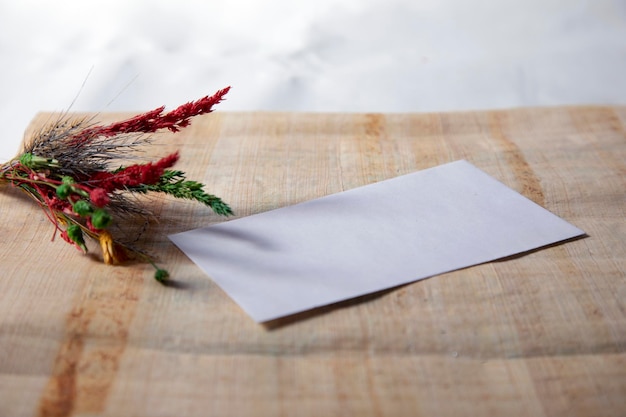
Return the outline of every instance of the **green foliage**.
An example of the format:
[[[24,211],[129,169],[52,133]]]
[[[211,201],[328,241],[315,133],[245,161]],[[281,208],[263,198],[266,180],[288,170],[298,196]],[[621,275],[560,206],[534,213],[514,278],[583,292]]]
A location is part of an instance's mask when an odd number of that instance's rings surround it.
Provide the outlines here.
[[[87,201],[83,200],[77,200],[73,205],[73,209],[75,213],[82,217],[86,217],[90,215],[93,211],[94,210],[92,206]]]
[[[87,252],[87,248],[84,240],[83,233],[80,227],[76,224],[72,224],[67,227],[66,233],[69,239],[81,248],[85,252]]]
[[[59,168],[58,161],[52,158],[46,158],[35,155],[29,152],[26,152],[20,156],[19,160],[21,164],[27,167],[32,169],[39,168]]]
[[[177,198],[194,200],[202,203],[209,207],[216,213],[220,215],[229,215],[233,214],[231,208],[222,200],[218,197],[207,193],[203,190],[204,185],[198,182],[186,179],[184,172],[175,170],[166,170],[161,177],[157,184],[149,185],[143,184],[133,189],[133,191],[144,193],[152,191],[165,193]]]
[[[72,187],[70,184],[64,183],[57,187],[56,192],[57,196],[62,199],[66,199],[72,192]]]
[[[22,154],[19,159],[21,164],[27,167],[32,168],[34,155],[31,153],[27,153],[29,152]]]
[[[157,268],[154,275],[155,280],[156,280],[161,283],[164,283],[169,277],[169,273],[167,270],[159,268]]]
[[[105,210],[100,208],[95,210],[92,215],[91,218],[92,225],[97,229],[104,229],[108,227],[112,222],[112,218],[110,214]]]

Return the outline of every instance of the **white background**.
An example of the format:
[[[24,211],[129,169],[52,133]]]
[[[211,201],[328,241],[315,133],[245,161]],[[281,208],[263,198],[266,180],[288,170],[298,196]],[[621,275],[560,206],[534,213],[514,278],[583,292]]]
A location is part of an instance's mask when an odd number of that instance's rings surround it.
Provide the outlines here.
[[[72,109],[92,111],[148,110],[164,104],[171,108],[232,84],[227,101],[219,105],[219,110],[255,110],[373,112],[414,112],[577,104],[626,104],[626,0],[319,0],[302,2],[285,0],[171,1],[139,0],[78,1],[30,1],[0,0],[0,122],[3,128],[0,143],[0,160],[12,157],[30,120],[38,111],[65,111],[88,78]]]

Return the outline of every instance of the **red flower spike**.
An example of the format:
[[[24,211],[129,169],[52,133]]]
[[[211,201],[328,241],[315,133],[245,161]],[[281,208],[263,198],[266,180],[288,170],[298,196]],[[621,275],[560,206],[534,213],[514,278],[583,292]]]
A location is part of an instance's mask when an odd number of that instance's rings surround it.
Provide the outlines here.
[[[177,161],[179,157],[178,151],[161,159],[155,163],[139,164],[129,166],[115,173],[105,172],[99,172],[93,175],[87,182],[110,193],[115,190],[136,187],[143,184],[148,185],[156,184],[160,179],[166,169],[174,165]]]
[[[198,100],[184,104],[166,114],[162,114],[165,108],[161,107],[129,119],[106,126],[95,126],[84,130],[74,138],[73,145],[81,145],[88,142],[93,138],[98,136],[111,137],[116,135],[132,133],[152,133],[166,128],[173,132],[176,132],[190,124],[190,118],[195,116],[212,112],[212,107],[222,101],[230,89],[230,86],[218,91],[213,96],[207,96]]]

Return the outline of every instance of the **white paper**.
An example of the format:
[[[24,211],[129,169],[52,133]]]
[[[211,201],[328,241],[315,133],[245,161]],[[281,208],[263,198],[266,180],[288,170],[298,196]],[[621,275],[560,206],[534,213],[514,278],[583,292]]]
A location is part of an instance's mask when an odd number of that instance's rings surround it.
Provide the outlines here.
[[[578,229],[484,173],[466,161],[458,161],[295,205],[171,236],[171,240],[195,262],[257,322],[262,322],[466,267],[509,256],[584,234]]]

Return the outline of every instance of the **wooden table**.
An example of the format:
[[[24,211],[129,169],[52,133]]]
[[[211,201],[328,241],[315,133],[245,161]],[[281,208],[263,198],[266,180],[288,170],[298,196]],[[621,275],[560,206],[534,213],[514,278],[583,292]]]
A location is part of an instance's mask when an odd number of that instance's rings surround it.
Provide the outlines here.
[[[180,167],[231,204],[238,217],[258,213],[464,158],[588,233],[588,237],[504,260],[476,266],[264,325],[256,324],[166,238],[166,234],[224,221],[199,205],[167,199],[153,201],[161,222],[151,228],[152,247],[178,284],[168,288],[153,281],[150,266],[110,267],[60,241],[51,242],[52,227],[38,207],[12,190],[0,193],[1,261],[0,298],[0,416],[9,416],[479,416],[626,416],[626,107],[578,107],[430,114],[214,113],[194,120],[192,126],[175,135],[163,134],[148,152],[156,157],[180,148]],[[129,115],[105,114],[100,119],[110,122]],[[43,113],[33,123],[30,132],[50,117]]]

